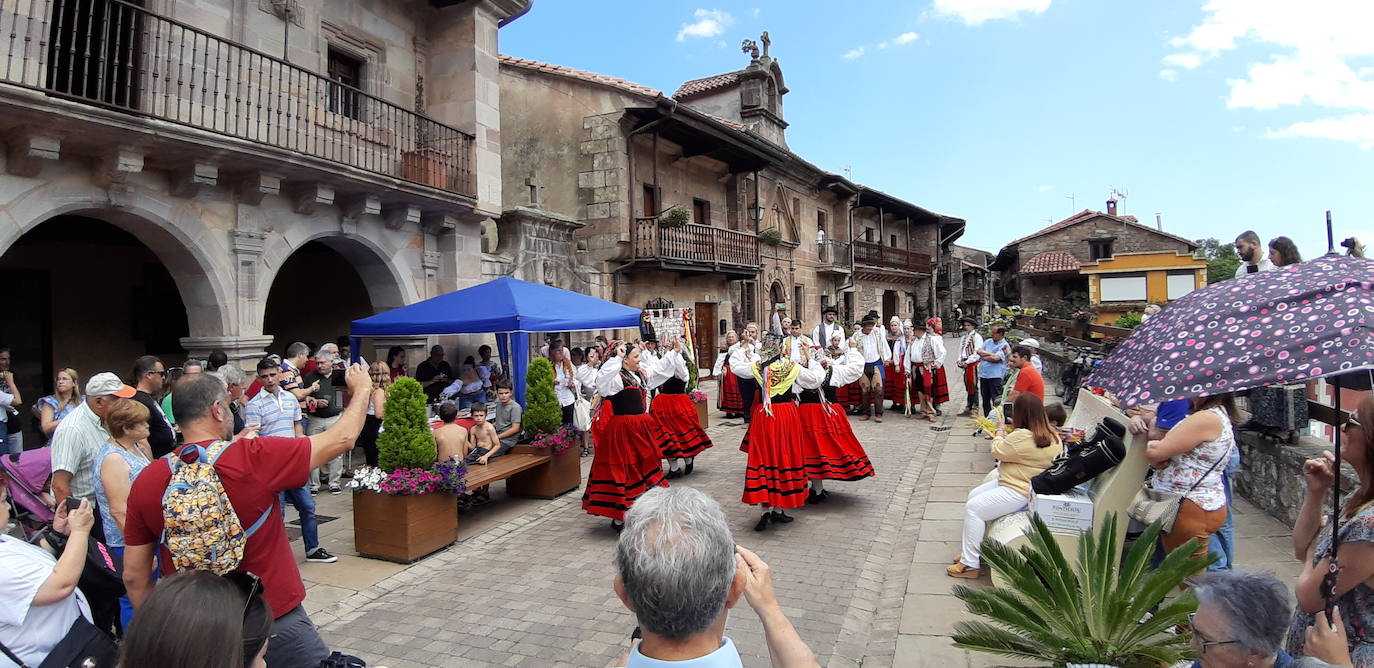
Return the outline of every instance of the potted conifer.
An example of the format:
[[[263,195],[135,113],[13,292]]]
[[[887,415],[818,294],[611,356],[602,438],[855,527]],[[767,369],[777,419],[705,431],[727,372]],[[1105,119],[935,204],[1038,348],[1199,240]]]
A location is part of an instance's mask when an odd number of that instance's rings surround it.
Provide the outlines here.
[[[511,452],[551,456],[549,464],[532,468],[508,478],[507,491],[514,496],[527,496],[541,498],[552,498],[580,487],[580,452],[572,447],[574,439],[572,426],[562,424],[562,410],[554,390],[554,370],[549,359],[539,357],[530,362],[526,377],[525,406],[521,421],[524,432],[531,440],[530,445],[518,445]]]
[[[361,556],[405,563],[411,563],[455,542],[457,530],[456,494],[464,491],[463,477],[466,471],[461,463],[447,462],[436,465],[436,445],[426,414],[424,393],[418,381],[402,376],[388,391],[382,430],[378,438],[379,466],[360,469],[349,484],[353,491],[355,549]]]

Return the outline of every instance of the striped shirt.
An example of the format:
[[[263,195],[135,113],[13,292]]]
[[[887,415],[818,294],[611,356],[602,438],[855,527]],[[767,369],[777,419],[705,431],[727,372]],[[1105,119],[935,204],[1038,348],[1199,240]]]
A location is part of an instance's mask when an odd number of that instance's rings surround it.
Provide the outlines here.
[[[259,424],[259,436],[272,437],[295,437],[295,424],[301,420],[301,410],[294,396],[279,387],[277,392],[261,391],[246,404],[244,415],[245,424]]]

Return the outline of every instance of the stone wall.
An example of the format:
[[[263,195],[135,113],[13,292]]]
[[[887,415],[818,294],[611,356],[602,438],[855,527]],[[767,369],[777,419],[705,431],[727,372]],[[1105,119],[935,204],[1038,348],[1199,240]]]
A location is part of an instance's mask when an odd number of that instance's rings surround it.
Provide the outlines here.
[[[1114,253],[1164,251],[1191,252],[1191,248],[1181,240],[1166,236],[1141,225],[1121,222],[1105,216],[1101,216],[1078,224],[1022,242],[1018,248],[1022,264],[1040,253],[1051,251],[1068,251],[1081,263],[1091,261],[1089,243],[1090,239],[1112,239],[1112,249]]]
[[[1320,456],[1322,451],[1332,449],[1332,442],[1303,436],[1296,445],[1279,443],[1254,432],[1242,431],[1239,438],[1242,460],[1242,470],[1234,482],[1234,491],[1289,526],[1294,525],[1306,494],[1306,485],[1302,470],[1303,463],[1308,459]],[[1358,486],[1358,479],[1347,464],[1343,469],[1342,490],[1355,490]]]

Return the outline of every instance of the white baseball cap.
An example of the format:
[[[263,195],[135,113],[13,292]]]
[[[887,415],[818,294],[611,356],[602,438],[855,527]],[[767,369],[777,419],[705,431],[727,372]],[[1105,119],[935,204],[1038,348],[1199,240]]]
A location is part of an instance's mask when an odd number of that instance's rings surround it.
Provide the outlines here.
[[[132,398],[136,392],[134,388],[123,383],[113,372],[103,372],[94,375],[89,380],[86,387],[86,395],[90,397],[113,396],[124,398]]]
[[[1038,341],[1033,338],[1026,338],[1021,341],[1020,344],[1031,348],[1038,349],[1039,345]]]

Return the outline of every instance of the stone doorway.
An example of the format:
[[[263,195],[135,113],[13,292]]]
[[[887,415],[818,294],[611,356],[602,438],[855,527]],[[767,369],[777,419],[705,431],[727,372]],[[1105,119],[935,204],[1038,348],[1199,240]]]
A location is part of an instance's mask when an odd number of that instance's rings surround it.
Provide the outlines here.
[[[274,276],[267,299],[263,322],[263,333],[273,337],[271,352],[281,353],[293,342],[300,341],[310,344],[312,350],[348,334],[352,321],[376,314],[369,286],[352,261],[331,244],[321,240],[314,240],[304,244],[293,252]]]

